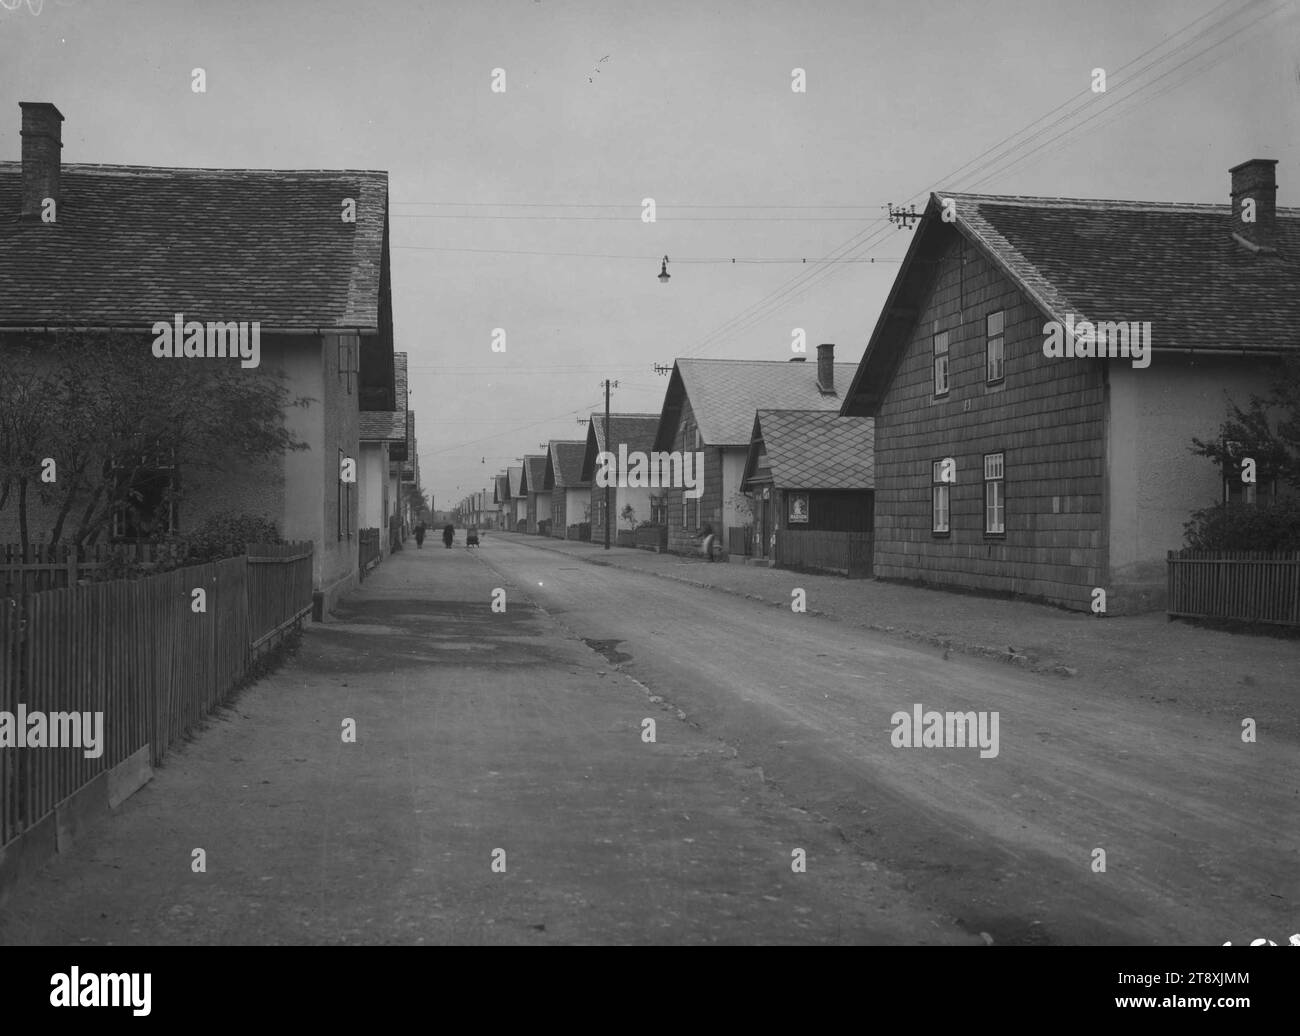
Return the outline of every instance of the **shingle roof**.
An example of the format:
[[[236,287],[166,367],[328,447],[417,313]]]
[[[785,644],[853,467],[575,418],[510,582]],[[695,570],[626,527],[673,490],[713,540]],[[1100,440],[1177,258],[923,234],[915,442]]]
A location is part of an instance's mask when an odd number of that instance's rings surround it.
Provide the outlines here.
[[[56,223],[21,222],[21,162],[0,163],[0,326],[113,326],[146,328],[179,312],[192,320],[260,321],[263,330],[321,327],[380,330],[381,280],[387,219],[388,174],[380,171],[300,171],[172,168],[63,164]],[[341,220],[343,199],[356,199],[356,223]]]
[[[582,480],[582,467],[586,444],[586,440],[572,441],[552,440],[549,445],[545,479],[545,488],[583,488],[590,485]]]
[[[407,435],[405,402],[407,399],[407,354],[403,352],[394,353],[395,392],[396,398],[403,409],[392,411],[361,411],[359,417],[359,439],[367,441],[385,440],[406,445]]]
[[[528,493],[536,493],[545,492],[546,455],[524,455],[524,472],[522,482],[523,490]]]
[[[857,368],[853,363],[834,363],[835,394],[822,394],[817,383],[818,364],[811,358],[808,362],[680,359],[676,361],[655,440],[655,449],[670,450],[680,419],[682,395],[688,400],[706,446],[747,446],[756,410],[763,408],[822,410],[839,410],[846,390]]]
[[[507,470],[509,494],[512,499],[522,496],[522,482],[523,470],[522,466],[510,466]]]
[[[1093,321],[1151,321],[1153,348],[1258,350],[1286,346],[1300,350],[1300,209],[1276,209],[1278,255],[1256,254],[1233,240],[1229,205],[1016,197],[938,192],[935,197],[955,200],[957,222],[1055,319],[1063,322],[1067,313]]]
[[[629,454],[638,451],[648,453],[653,449],[654,438],[660,419],[659,414],[609,414],[608,445],[605,431],[606,417],[602,411],[591,415],[588,426],[588,435],[585,444],[580,479],[590,484],[594,479],[598,454],[608,452],[617,456],[620,445],[625,445]]]
[[[780,410],[760,410],[756,414],[750,451],[746,467],[746,479],[755,476],[760,442],[774,485],[780,488],[861,490],[874,488],[874,420],[866,417],[841,417],[835,411]]]

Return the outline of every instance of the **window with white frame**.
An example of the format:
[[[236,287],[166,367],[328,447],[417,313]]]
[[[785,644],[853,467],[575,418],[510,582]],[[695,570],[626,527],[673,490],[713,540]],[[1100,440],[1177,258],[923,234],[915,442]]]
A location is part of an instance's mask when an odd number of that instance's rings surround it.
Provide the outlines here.
[[[945,475],[946,461],[941,460],[933,462],[932,471],[932,532],[936,534],[946,534],[950,532],[950,481]]]
[[[986,382],[990,384],[1001,382],[1005,374],[1005,352],[1004,335],[1005,311],[999,311],[988,315],[986,323],[987,327],[986,348]]]
[[[1004,453],[995,453],[984,455],[985,506],[985,533],[990,534],[1005,534],[1005,490]]]
[[[949,332],[945,331],[933,335],[933,392],[935,396],[947,395],[949,388]]]

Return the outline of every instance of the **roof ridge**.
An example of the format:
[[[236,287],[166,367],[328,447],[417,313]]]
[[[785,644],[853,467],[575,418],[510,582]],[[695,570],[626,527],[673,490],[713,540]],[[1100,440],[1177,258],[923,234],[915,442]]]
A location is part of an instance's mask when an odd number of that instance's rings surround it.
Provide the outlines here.
[[[326,168],[298,169],[259,167],[185,167],[142,165],[132,165],[117,163],[65,163],[60,166],[62,171],[88,171],[110,173],[178,173],[223,174],[254,173],[292,175],[308,174],[389,176],[389,170],[371,169],[348,169]],[[11,167],[16,170],[21,170],[21,159],[0,160],[0,168]]]
[[[982,203],[1065,208],[1082,208],[1123,207],[1131,209],[1152,209],[1172,211],[1200,211],[1222,213],[1231,212],[1231,203],[1160,201],[1136,199],[1109,199],[985,194],[976,192],[938,191],[933,192],[936,196],[970,199]],[[1300,208],[1280,206],[1275,211],[1291,215],[1300,215]]]

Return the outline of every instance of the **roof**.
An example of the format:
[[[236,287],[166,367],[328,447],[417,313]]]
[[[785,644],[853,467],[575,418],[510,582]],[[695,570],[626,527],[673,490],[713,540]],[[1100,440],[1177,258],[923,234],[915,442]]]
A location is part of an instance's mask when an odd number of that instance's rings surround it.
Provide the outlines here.
[[[858,366],[851,363],[834,363],[835,393],[823,394],[817,383],[818,365],[813,358],[806,362],[696,359],[685,359],[675,362],[653,448],[671,451],[681,416],[683,399],[687,399],[706,446],[748,446],[756,410],[761,409],[838,410],[843,402],[843,389],[848,386]]]
[[[387,441],[398,444],[404,450],[407,440],[407,412],[404,407],[407,396],[407,354],[403,352],[394,353],[395,389],[397,400],[402,401],[403,409],[390,411],[361,411],[359,417],[359,438],[364,441]],[[393,455],[392,459],[399,460],[404,459],[405,455],[403,451],[399,455]]]
[[[606,415],[602,412],[591,414],[588,426],[588,435],[585,443],[581,474],[581,480],[590,484],[594,479],[597,456],[605,451],[617,456],[620,445],[626,446],[626,453],[641,452],[649,453],[654,447],[654,437],[660,418],[658,414],[610,414],[608,418],[608,438],[606,434]]]
[[[842,417],[832,411],[780,410],[761,410],[756,412],[744,479],[766,476],[756,467],[761,452],[766,456],[766,469],[776,487],[793,489],[861,490],[874,488],[874,420],[866,417]]]
[[[493,502],[499,504],[503,503],[509,499],[509,480],[508,475],[497,475],[494,479],[494,485]]]
[[[517,498],[523,495],[522,484],[523,469],[522,466],[510,466],[507,470],[509,498]]]
[[[846,399],[844,414],[870,414],[883,396],[927,290],[936,275],[936,261],[959,233],[1003,271],[1049,320],[1128,321],[1150,321],[1152,350],[1233,350],[1243,354],[1300,351],[1300,209],[1276,208],[1276,254],[1254,252],[1234,240],[1229,205],[1026,197],[937,192],[932,195]],[[944,225],[940,215],[943,198],[955,201],[956,221]]]
[[[586,445],[585,440],[569,441],[552,440],[549,444],[544,484],[545,488],[587,488],[591,484],[582,479],[582,468]]]
[[[522,488],[525,493],[540,493],[545,492],[546,455],[524,455],[524,460],[522,484]]]
[[[77,326],[147,328],[180,312],[193,321],[259,321],[264,329],[349,329],[380,332],[386,282],[388,173],[380,171],[299,171],[62,164],[56,223],[21,222],[21,161],[0,163],[0,327]],[[343,199],[356,200],[356,223],[341,220]]]

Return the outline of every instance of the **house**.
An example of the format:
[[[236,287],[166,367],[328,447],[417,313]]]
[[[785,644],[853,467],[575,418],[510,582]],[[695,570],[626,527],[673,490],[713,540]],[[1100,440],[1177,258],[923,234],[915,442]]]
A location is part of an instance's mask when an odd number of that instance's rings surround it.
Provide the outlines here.
[[[399,405],[393,410],[361,410],[359,426],[360,449],[357,478],[362,510],[359,519],[361,528],[380,528],[384,553],[390,553],[400,546],[400,465],[406,459],[408,410],[404,407],[407,396],[407,353],[394,353],[395,397]]]
[[[523,459],[523,473],[521,483],[521,489],[526,501],[526,532],[533,534],[548,534],[551,517],[551,494],[545,487],[546,455],[525,455]]]
[[[494,527],[500,529],[508,529],[510,525],[509,518],[509,478],[508,473],[501,473],[494,477],[493,502],[494,511],[493,518]]]
[[[527,530],[527,510],[528,500],[523,488],[523,478],[524,470],[522,465],[507,467],[508,483],[508,500],[507,513],[509,517],[509,523],[508,528],[512,531],[523,532]]]
[[[676,553],[698,553],[701,529],[710,523],[722,544],[728,544],[728,530],[750,525],[749,498],[743,493],[743,479],[756,413],[759,409],[838,411],[843,401],[837,387],[848,382],[856,368],[853,364],[834,363],[834,344],[819,345],[816,367],[797,357],[787,361],[680,359],[675,362],[653,440],[653,450],[661,452],[690,451],[703,456],[702,494],[693,496],[674,486],[664,491],[669,550]]]
[[[402,501],[402,519],[404,527],[404,536],[409,535],[419,521],[418,504],[413,494],[419,483],[418,445],[416,433],[416,416],[415,411],[407,409],[407,442],[406,457],[399,462],[397,470],[399,486],[399,494]]]
[[[559,538],[579,538],[578,526],[589,521],[591,483],[582,479],[583,464],[586,448],[585,440],[570,441],[550,440],[547,454],[544,486],[551,494],[551,507],[552,517],[551,536]]]
[[[23,102],[21,161],[0,163],[0,350],[16,343],[38,344],[62,330],[107,331],[134,337],[162,363],[186,363],[179,339],[174,353],[160,354],[158,325],[183,328],[186,351],[195,343],[210,356],[249,362],[251,378],[282,371],[291,397],[310,397],[308,406],[285,408],[283,425],[309,448],[204,476],[186,470],[183,481],[162,457],[148,475],[151,484],[183,489],[178,508],[155,506],[148,526],[182,535],[216,513],[231,509],[272,518],[287,539],[313,541],[317,615],[357,582],[360,485],[346,479],[346,460],[358,458],[361,411],[389,412],[404,404],[395,399],[390,282],[387,173],[376,171],[309,171],[170,168],[72,164],[62,162],[62,115],[53,104]],[[12,539],[10,510],[0,513],[0,540]],[[346,198],[354,204],[355,223],[339,218]],[[235,324],[247,329],[236,355]],[[131,539],[132,529],[118,525],[117,534]],[[36,526],[48,525],[49,515],[37,514]]]
[[[1226,475],[1190,452],[1191,438],[1216,439],[1226,412],[1225,393],[1242,402],[1268,385],[1273,360],[1300,351],[1300,210],[1276,208],[1275,161],[1256,159],[1232,168],[1230,205],[1012,197],[943,193],[932,195],[844,402],[843,415],[874,416],[876,469],[875,568],[877,576],[1032,596],[1075,609],[1090,609],[1103,589],[1108,613],[1163,607],[1167,551],[1181,547],[1188,513],[1222,499]]]
[[[608,418],[602,413],[595,413],[590,416],[580,479],[590,484],[590,517],[592,542],[604,543],[606,520],[606,488],[598,484],[601,454],[609,456],[606,466],[612,486],[608,493],[610,504],[610,543],[615,542],[624,510],[631,507],[635,521],[655,518],[658,505],[652,498],[661,496],[661,490],[645,486],[617,484],[631,481],[619,464],[619,457],[650,452],[659,418],[658,414],[611,414]]]
[[[750,495],[753,529],[751,550],[755,557],[774,558],[778,532],[856,534],[869,537],[872,530],[874,486],[873,426],[870,418],[840,416],[836,411],[762,410],[756,412],[742,485]],[[829,546],[850,543],[847,537],[819,537]],[[827,563],[829,567],[849,569],[847,554],[843,565]],[[864,559],[869,569],[869,555]]]

